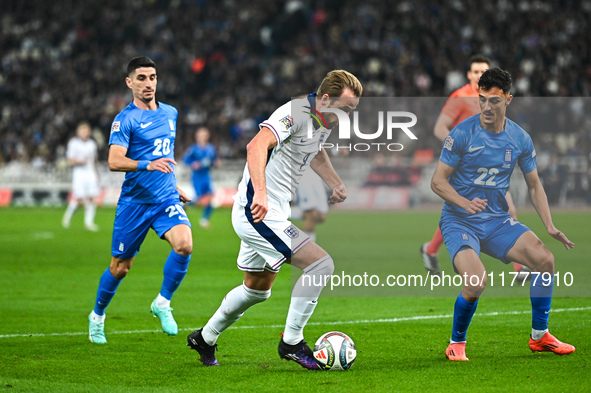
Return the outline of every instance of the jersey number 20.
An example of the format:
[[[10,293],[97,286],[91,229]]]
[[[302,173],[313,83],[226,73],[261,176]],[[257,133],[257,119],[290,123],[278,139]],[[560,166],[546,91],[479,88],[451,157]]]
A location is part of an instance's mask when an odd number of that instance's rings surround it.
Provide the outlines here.
[[[188,220],[186,213],[183,208],[180,204],[174,204],[176,205],[171,205],[166,208],[165,211],[169,214],[169,218],[171,218],[175,216],[175,215],[179,215],[179,220]]]
[[[159,156],[166,155],[170,154],[171,150],[170,146],[171,144],[170,139],[166,138],[164,140],[160,139],[156,139],[154,142],[155,150],[154,148],[153,155],[155,156]]]
[[[482,174],[473,182],[478,185],[496,186],[496,181],[495,183],[494,179],[499,172],[499,170],[495,168],[486,169],[488,168],[486,168],[482,167],[477,170],[477,172]],[[485,182],[484,178],[488,175],[490,176]]]

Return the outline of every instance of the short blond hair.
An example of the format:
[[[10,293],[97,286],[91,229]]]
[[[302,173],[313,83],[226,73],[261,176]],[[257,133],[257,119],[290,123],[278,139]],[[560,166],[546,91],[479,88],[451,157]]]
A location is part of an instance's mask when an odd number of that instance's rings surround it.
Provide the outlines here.
[[[328,72],[325,78],[324,78],[317,91],[317,96],[322,96],[327,93],[332,98],[340,97],[345,89],[349,87],[356,97],[361,97],[363,89],[361,84],[357,77],[345,70],[333,70]]]

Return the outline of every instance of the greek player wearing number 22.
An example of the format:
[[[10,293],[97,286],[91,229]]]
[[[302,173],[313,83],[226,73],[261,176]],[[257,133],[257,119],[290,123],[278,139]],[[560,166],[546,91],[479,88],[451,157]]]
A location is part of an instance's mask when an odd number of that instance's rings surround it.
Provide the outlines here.
[[[126,172],[116,212],[112,241],[112,256],[110,265],[100,278],[94,310],[89,314],[89,337],[92,342],[102,344],[106,343],[104,331],[105,309],[113,297],[121,280],[126,276],[150,228],[171,245],[172,249],[164,265],[164,278],[160,292],[152,303],[150,309],[154,316],[159,318],[164,332],[170,335],[177,335],[178,328],[171,312],[170,299],[186,274],[192,251],[191,224],[180,202],[190,201],[184,192],[176,187],[173,152],[176,133],[177,110],[173,107],[155,100],[157,81],[156,66],[152,60],[146,57],[135,57],[127,65],[126,85],[132,90],[133,100],[114,120],[111,130],[108,162],[110,170]]]
[[[510,93],[512,81],[509,72],[494,67],[483,73],[478,83],[481,113],[468,118],[456,126],[444,141],[440,160],[433,176],[431,185],[434,192],[446,201],[440,221],[440,227],[455,270],[463,277],[468,277],[455,303],[452,336],[445,355],[452,361],[468,361],[465,352],[467,330],[481,294],[487,284],[485,268],[479,257],[481,251],[506,263],[517,262],[529,267],[534,273],[530,285],[530,294],[532,310],[532,330],[529,345],[532,352],[547,351],[562,355],[576,351],[572,345],[561,342],[548,332],[548,322],[554,282],[554,256],[532,231],[509,215],[507,201],[505,196],[514,167],[517,163],[523,172],[531,200],[549,234],[562,243],[568,251],[575,244],[553,225],[546,195],[538,176],[534,147],[530,136],[520,127],[504,115],[513,97]]]
[[[295,361],[306,369],[318,369],[312,352],[304,340],[303,329],[314,311],[326,277],[331,275],[334,269],[332,257],[289,221],[289,205],[303,173],[311,167],[331,189],[330,203],[342,203],[347,196],[345,187],[332,166],[326,152],[320,148],[333,128],[338,124],[338,117],[333,113],[321,114],[322,110],[340,109],[348,114],[357,107],[363,88],[355,76],[344,70],[336,70],[328,73],[320,85],[317,92],[305,98],[295,99],[279,107],[267,120],[260,124],[260,131],[247,145],[247,161],[242,180],[235,195],[232,216],[233,227],[242,241],[237,262],[239,270],[244,271],[244,282],[225,296],[219,308],[204,327],[188,335],[187,345],[199,353],[201,362],[207,366],[217,366],[218,362],[215,356],[216,342],[221,333],[239,319],[248,308],[269,298],[273,282],[283,263],[288,263],[303,270],[303,274],[294,285],[284,333],[278,346],[279,358]],[[315,124],[312,119],[318,119]]]

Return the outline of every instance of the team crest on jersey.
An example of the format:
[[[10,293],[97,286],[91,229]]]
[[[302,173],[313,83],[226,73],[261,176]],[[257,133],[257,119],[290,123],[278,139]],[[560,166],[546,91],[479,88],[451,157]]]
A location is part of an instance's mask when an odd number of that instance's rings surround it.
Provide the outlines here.
[[[175,124],[174,120],[170,119],[168,119],[169,127],[172,132],[176,131],[175,130]]]
[[[288,237],[293,239],[294,238],[298,237],[299,233],[298,228],[294,225],[292,224],[287,228],[283,231],[288,235]]]
[[[512,149],[505,149],[504,162],[511,162],[512,160]]]
[[[452,136],[447,136],[444,142],[444,146],[443,147],[444,149],[448,149],[450,152],[452,149],[452,148],[454,141],[451,137]]]
[[[120,130],[120,122],[118,121],[116,121],[112,123],[111,133],[112,132],[119,132]]]
[[[462,233],[461,235],[463,240],[468,240],[468,235],[466,233]]]
[[[286,130],[292,127],[294,123],[294,121],[292,117],[288,115],[279,120],[279,122],[283,124],[286,128]]]

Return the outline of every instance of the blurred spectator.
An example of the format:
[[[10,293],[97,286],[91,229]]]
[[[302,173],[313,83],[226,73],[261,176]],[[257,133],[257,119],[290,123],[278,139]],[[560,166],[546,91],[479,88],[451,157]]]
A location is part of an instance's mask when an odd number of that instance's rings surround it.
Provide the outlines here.
[[[368,175],[365,183],[364,184],[365,187],[390,186],[399,187],[411,185],[410,184],[408,167],[404,166],[399,157],[400,156],[392,156],[393,163],[388,163],[383,154],[378,153],[374,155],[373,163],[373,167]]]
[[[244,143],[257,129],[259,119],[265,118],[277,103],[288,100],[280,92],[309,92],[315,89],[315,82],[331,69],[342,68],[355,73],[366,86],[365,96],[447,96],[461,82],[456,73],[473,53],[483,53],[511,72],[515,79],[515,96],[589,96],[591,89],[591,42],[588,38],[591,22],[591,6],[589,2],[524,1],[474,2],[467,0],[448,2],[437,0],[410,2],[335,0],[242,1],[174,0],[135,1],[95,0],[83,1],[3,0],[0,4],[0,161],[26,160],[37,155],[44,144],[48,162],[55,161],[57,148],[66,146],[68,133],[81,119],[87,119],[107,137],[112,119],[132,98],[120,84],[124,77],[126,60],[134,55],[148,55],[156,61],[159,71],[168,76],[159,88],[160,99],[179,108],[179,131],[188,136],[197,124],[207,125],[216,141],[225,148],[219,151],[233,157],[243,155]],[[99,159],[106,159],[106,149],[101,149]],[[186,138],[180,152],[188,147],[190,138]],[[590,140],[588,128],[582,137]],[[419,148],[429,142],[418,140]]]

